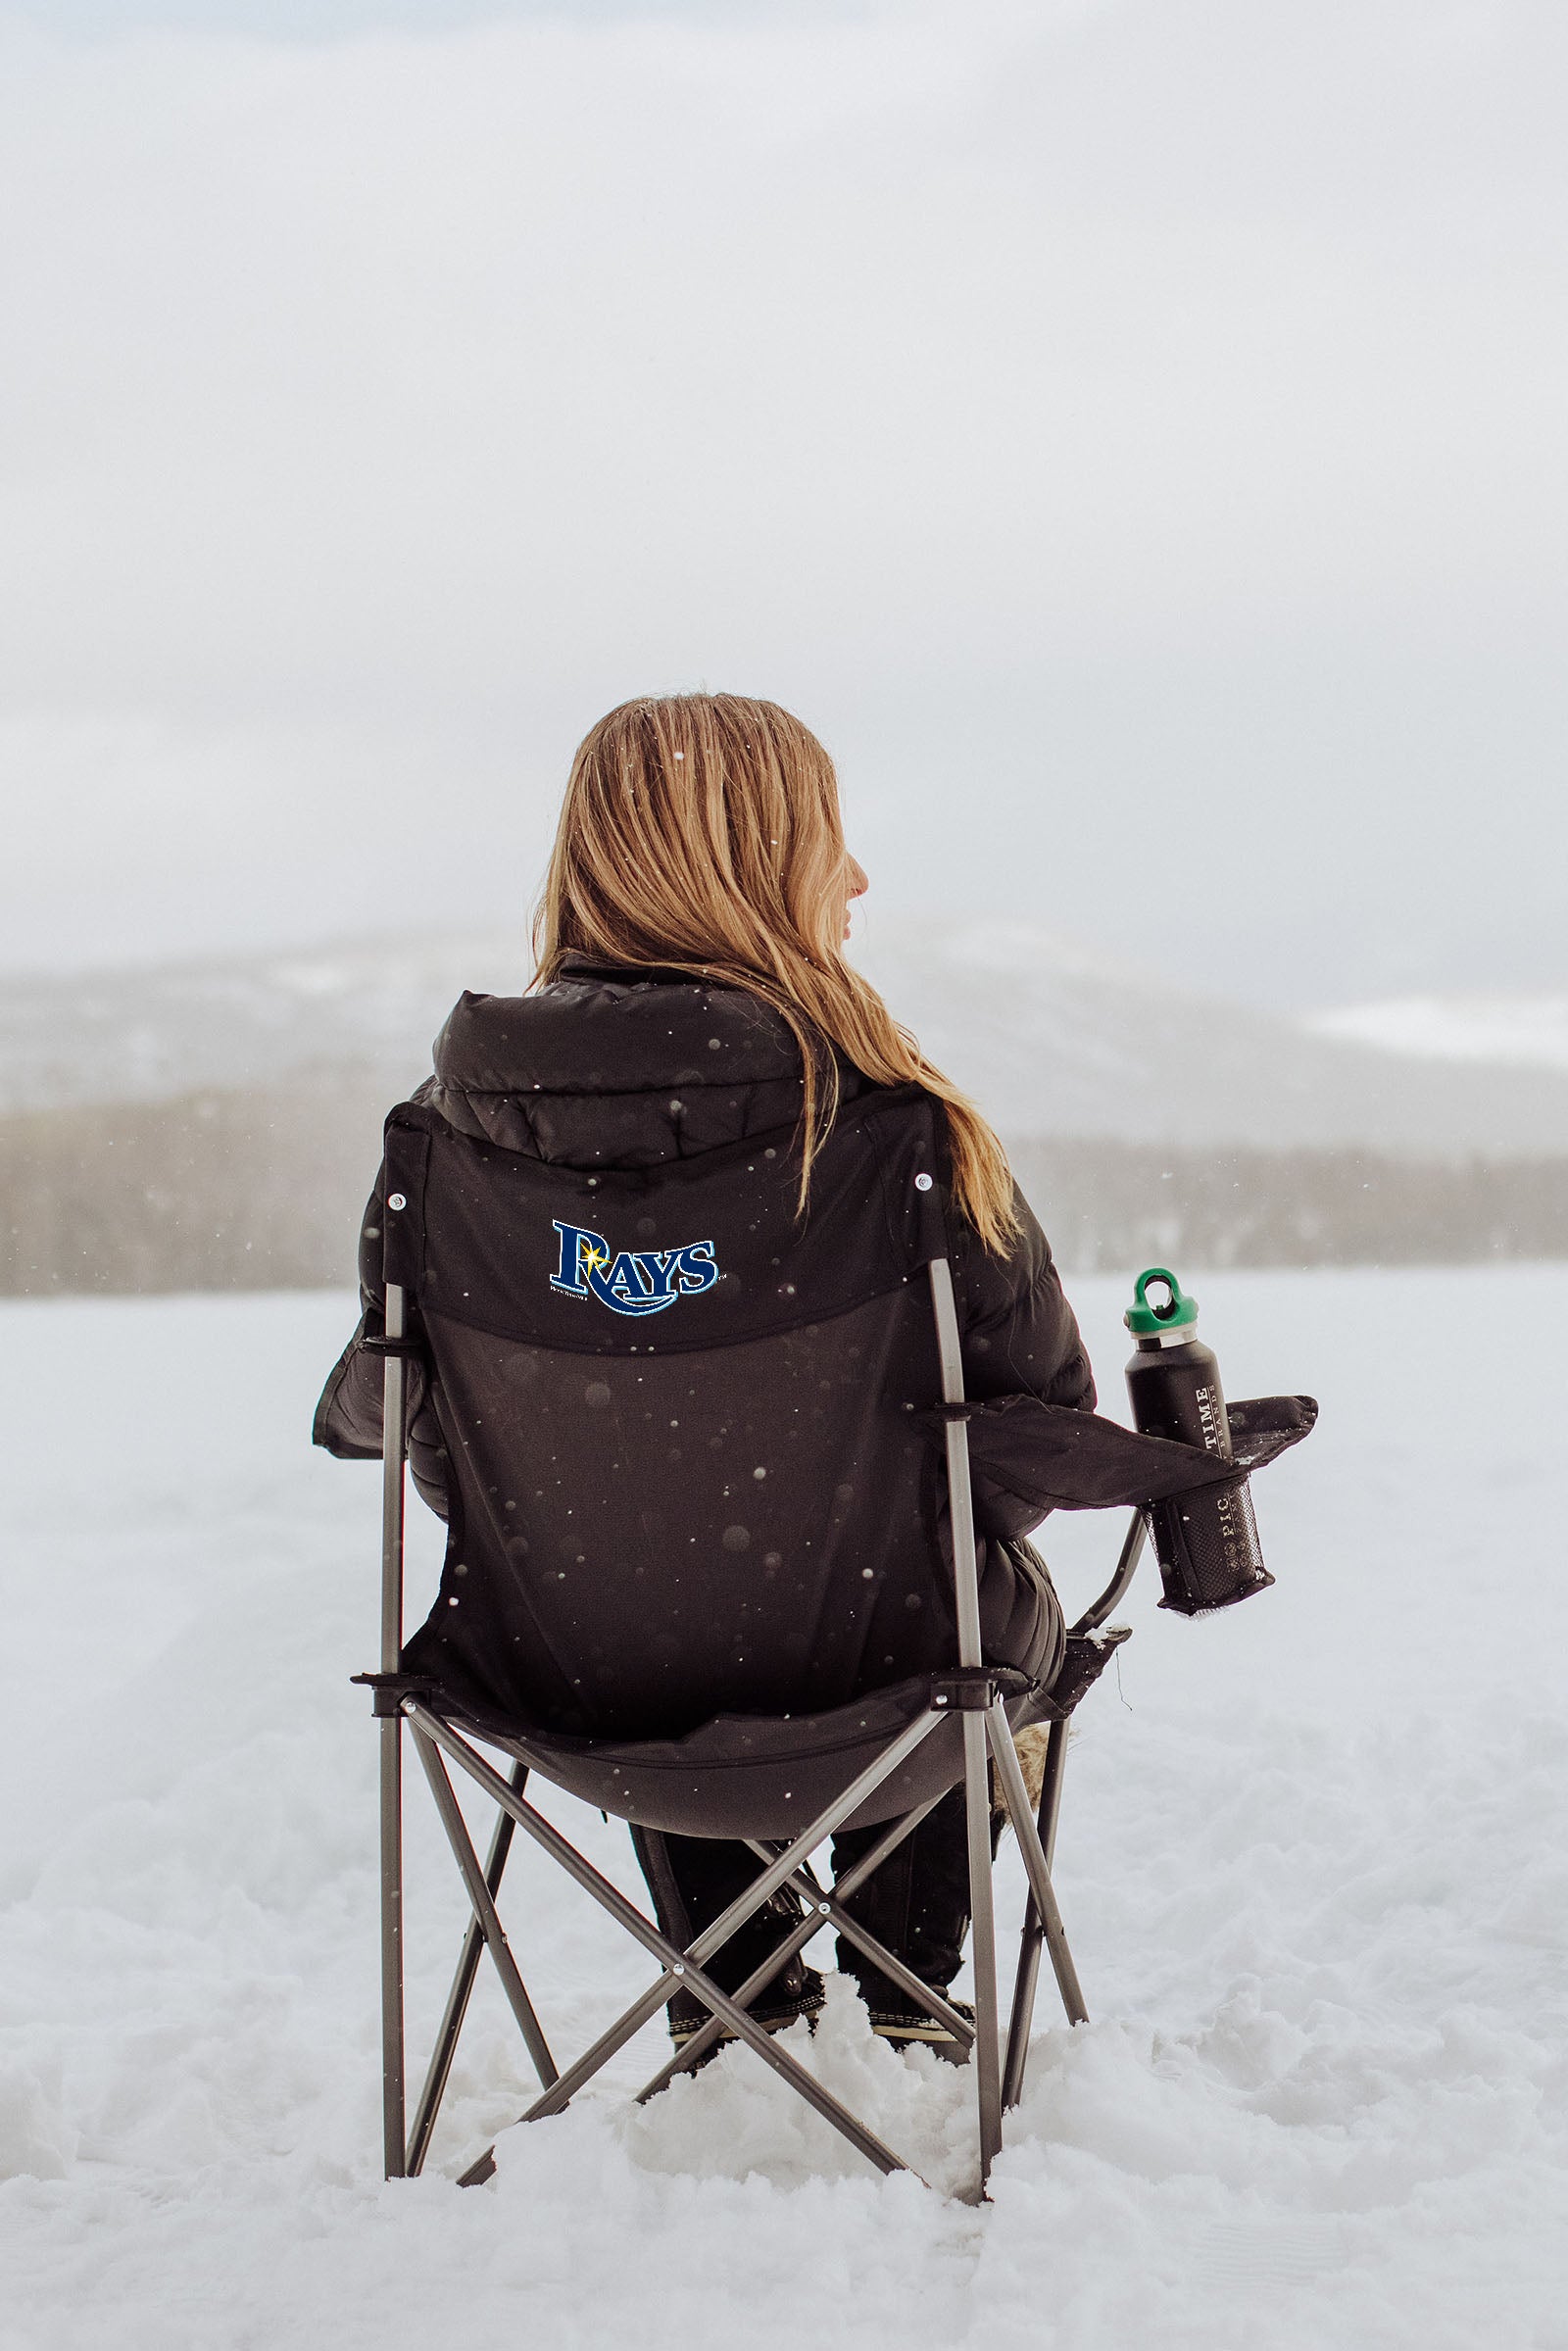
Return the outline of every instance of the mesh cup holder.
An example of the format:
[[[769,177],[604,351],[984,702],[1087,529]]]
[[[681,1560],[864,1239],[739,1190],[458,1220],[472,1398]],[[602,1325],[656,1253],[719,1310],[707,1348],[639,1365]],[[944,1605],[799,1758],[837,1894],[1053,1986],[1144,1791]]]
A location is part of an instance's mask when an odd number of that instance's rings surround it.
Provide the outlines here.
[[[1152,1504],[1149,1514],[1164,1590],[1159,1605],[1192,1617],[1230,1606],[1274,1584],[1262,1558],[1248,1478],[1244,1475],[1217,1485],[1196,1489]]]

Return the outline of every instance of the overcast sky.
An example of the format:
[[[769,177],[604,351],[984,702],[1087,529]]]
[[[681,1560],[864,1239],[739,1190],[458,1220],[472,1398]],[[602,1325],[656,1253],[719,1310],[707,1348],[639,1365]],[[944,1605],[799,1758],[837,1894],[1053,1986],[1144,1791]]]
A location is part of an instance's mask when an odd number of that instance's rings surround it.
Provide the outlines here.
[[[829,742],[877,913],[998,908],[1234,995],[1302,1006],[1418,986],[1568,984],[1568,703],[1564,658],[1568,15],[1557,0],[967,0],[965,5],[441,7],[436,0],[57,0],[0,16],[0,742],[6,788],[0,966],[65,966],[523,916],[574,740],[626,695],[708,684],[784,700]]]

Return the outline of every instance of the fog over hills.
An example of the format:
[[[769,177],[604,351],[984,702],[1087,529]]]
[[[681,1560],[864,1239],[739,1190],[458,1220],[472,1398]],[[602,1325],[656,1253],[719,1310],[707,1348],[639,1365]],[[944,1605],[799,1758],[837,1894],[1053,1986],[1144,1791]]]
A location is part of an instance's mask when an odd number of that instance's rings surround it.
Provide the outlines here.
[[[872,915],[853,954],[931,1057],[967,1087],[1006,1136],[1268,1150],[1357,1148],[1429,1159],[1568,1153],[1568,1066],[1529,1066],[1517,1051],[1462,1061],[1437,1058],[1428,1035],[1413,1052],[1392,1051],[1375,1019],[1359,1032],[1351,1014],[1312,1025],[1184,992],[1042,931],[1013,924],[885,922]],[[529,962],[521,938],[489,934],[346,943],[313,952],[99,974],[0,980],[0,1112],[167,1100],[203,1090],[280,1090],[336,1072],[395,1101],[428,1070],[431,1039],[463,987],[514,993],[524,985]]]
[[[873,927],[859,960],[933,1058],[961,1079],[1007,1136],[1099,1137],[1200,1148],[1218,1144],[1267,1150],[1355,1148],[1425,1157],[1554,1153],[1568,1150],[1568,1073],[1510,1066],[1461,1066],[1386,1050],[1381,1042],[1329,1036],[1281,1016],[1185,992],[1019,925]]]
[[[1083,1271],[1175,1258],[1181,1264],[1447,1262],[1568,1252],[1568,1069],[1437,1058],[1430,1034],[1416,1054],[1183,992],[1038,930],[1010,925],[885,922],[872,918],[855,954],[933,1058],[967,1086],[993,1118],[1064,1266]],[[518,934],[345,943],[318,951],[64,978],[0,981],[0,1292],[295,1286],[351,1280],[360,1213],[377,1157],[382,1114],[429,1070],[431,1041],[464,987],[516,993],[529,965]]]

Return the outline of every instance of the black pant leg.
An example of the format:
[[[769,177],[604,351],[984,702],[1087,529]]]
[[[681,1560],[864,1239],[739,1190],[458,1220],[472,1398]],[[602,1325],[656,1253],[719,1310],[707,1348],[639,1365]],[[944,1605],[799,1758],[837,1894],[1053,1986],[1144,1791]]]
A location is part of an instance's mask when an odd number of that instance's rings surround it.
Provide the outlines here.
[[[683,1949],[760,1876],[763,1864],[744,1843],[668,1835],[631,1826],[633,1847],[652,1895],[661,1930]],[[735,1991],[803,1913],[799,1897],[782,1887],[704,1965],[722,1990]],[[787,1997],[801,1991],[806,1978],[799,1953],[768,1988]]]
[[[969,1887],[964,1789],[961,1785],[950,1791],[850,1900],[848,1907],[856,1919],[934,1988],[945,1990],[958,1970],[969,1922]],[[841,1936],[836,1947],[839,1968],[858,1979],[868,2008],[905,2008],[908,2001],[885,1976]],[[833,1842],[835,1875],[842,1875],[885,1834],[886,1824],[840,1834]]]
[[[857,1920],[933,1987],[945,1991],[958,1971],[969,1923],[969,1887],[965,1798],[961,1784],[947,1794],[847,1905]],[[632,1827],[632,1840],[663,1933],[683,1948],[754,1880],[762,1865],[745,1844],[665,1835]],[[707,1965],[722,1988],[735,1990],[800,1913],[799,1899],[783,1888],[768,1906],[743,1927]],[[869,2009],[907,2007],[906,1996],[842,1936],[837,1939],[837,1966],[857,1981]],[[835,1875],[843,1875],[884,1834],[886,1824],[841,1834],[832,1840]],[[799,1954],[775,1984],[788,1995],[805,1982]]]

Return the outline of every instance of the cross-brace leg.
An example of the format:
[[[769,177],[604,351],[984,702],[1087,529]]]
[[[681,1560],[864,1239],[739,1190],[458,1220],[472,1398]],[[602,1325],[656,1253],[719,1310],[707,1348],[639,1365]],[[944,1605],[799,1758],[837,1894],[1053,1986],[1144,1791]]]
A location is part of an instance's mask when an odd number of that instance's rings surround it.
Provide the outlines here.
[[[912,1832],[940,1798],[936,1800],[898,1823],[895,1836],[883,1839],[842,1879],[825,1888],[808,1863],[797,1870],[791,1884],[804,1894],[816,1916],[810,1928],[813,1933],[829,1924],[906,1994],[940,2022],[967,2048],[975,2036],[970,2022],[842,1906],[902,1840]],[[747,1839],[761,1858],[771,1859],[774,1848]],[[800,1947],[799,1939],[791,1935],[791,1949]]]
[[[782,2048],[698,1964],[726,1941],[740,1924],[791,1876],[799,1862],[850,1816],[944,1718],[932,1708],[921,1715],[820,1815],[685,1952],[677,1948],[468,1745],[417,1700],[409,1699],[404,1708],[416,1731],[450,1756],[590,1894],[662,1963],[662,1974],[587,2054],[544,2091],[521,2119],[531,2120],[559,2110],[681,1983],[883,2172],[909,2169]],[[464,2179],[488,2177],[489,2159],[481,2159]]]
[[[472,1915],[408,2151],[411,2173],[423,2162],[483,1941],[488,1946],[545,2089],[524,2120],[558,2111],[683,1983],[711,2010],[707,2024],[642,2091],[644,2099],[698,2060],[726,2029],[742,2038],[881,2170],[903,2169],[900,2160],[756,2025],[748,2006],[796,1951],[829,1922],[974,2048],[981,2141],[980,2193],[1000,2145],[1003,2085],[997,2079],[998,2029],[987,1749],[1023,1855],[1035,1911],[1070,2018],[1083,2022],[1085,2010],[1051,1885],[1049,1861],[1028,1803],[1004,1705],[995,1699],[985,1712],[965,1711],[965,1770],[975,1943],[976,2024],[974,2029],[844,1910],[844,1903],[924,1817],[928,1805],[892,1823],[873,1848],[828,1892],[809,1868],[808,1855],[916,1745],[938,1717],[912,1725],[854,1787],[789,1846],[779,1850],[750,1839],[766,1866],[750,1887],[684,1952],[677,1950],[519,1796],[526,1772],[518,1766],[510,1787],[475,1752],[416,1701],[407,1704],[418,1753],[469,1895]],[[565,2076],[559,2076],[496,1914],[494,1897],[514,1825],[520,1825],[664,1964],[662,1975]],[[701,1965],[783,1883],[793,1883],[808,1897],[809,1909],[733,1996],[722,1993]],[[444,1748],[497,1802],[501,1816],[488,1863],[481,1869],[437,1748]],[[1016,1998],[1008,2053],[1010,2076],[1019,2019]],[[465,2178],[486,2178],[494,2165],[488,2156]]]
[[[1019,1840],[1030,1882],[1029,1913],[1037,1928],[1031,1937],[1027,1930],[1019,1969],[1029,1957],[1036,1972],[1042,1943],[1048,1946],[1070,2022],[1087,2022],[1087,2014],[1050,1879],[1067,1727],[1064,1721],[1053,1726],[1038,1826],[1032,1816],[1004,1712],[998,1704],[987,1713],[987,1742],[999,1759],[997,1776],[1004,1803],[1014,1826],[1025,1822]],[[978,2031],[864,1930],[842,1905],[914,1826],[923,1813],[899,1822],[855,1870],[829,1891],[821,1886],[808,1863],[797,1870],[791,1882],[808,1899],[809,1914],[743,1985],[736,1997],[748,2003],[820,1926],[831,1923],[912,1997],[919,2000],[966,2044],[974,2044]],[[662,2088],[674,2073],[696,2062],[723,2030],[711,2019],[641,2094],[645,2097]],[[1014,2080],[1015,2044],[1027,2048],[1027,2015],[1019,2036],[1019,2005],[1016,1994],[1001,2104],[1004,2111],[1018,2101],[1021,2065]],[[771,1858],[772,1847],[748,1839],[760,1858]],[[1050,1926],[1041,1925],[1040,1893],[1045,1895]],[[975,1960],[978,1986],[983,1961],[977,1948]]]
[[[908,1986],[928,1998],[928,1990],[894,1955],[841,1909],[842,1900],[853,1894],[942,1799],[935,1798],[890,1825],[880,1839],[830,1891],[822,1886],[808,1862],[801,1863],[788,1882],[808,1898],[807,1914],[792,1927],[732,1996],[738,2005],[749,2007],[795,1954],[830,1923],[899,1980],[908,1977]],[[724,2027],[711,2016],[638,2093],[638,2103],[646,2103],[681,2072],[693,2070],[720,2036]],[[973,2034],[967,2021],[942,2004],[946,2019],[966,2042]],[[782,1848],[748,1838],[752,1850],[765,1863],[773,1862]]]
[[[1003,2082],[1004,2108],[1010,2111],[1021,2095],[1045,1933],[1031,1887],[1027,1899],[1012,1999]],[[1037,1834],[1049,1869],[1053,1865],[1069,1724],[1065,1718],[1052,1724],[1048,1739],[1041,1797],[1036,1820]]]
[[[441,1758],[433,1743],[416,1728],[413,1739],[470,1901],[470,1918],[410,2137],[407,2176],[416,2176],[422,2168],[475,1978],[481,1947],[488,1947],[504,1990],[541,2082],[547,2085],[557,2078],[557,2069],[497,1914],[495,1902],[515,1824],[508,1813],[499,1812],[487,1864],[481,1869]],[[526,1768],[518,1765],[511,1783],[518,1793],[526,1780]]]
[[[1029,1802],[1004,1709],[999,1704],[988,1711],[986,1725],[999,1786],[1024,1861],[1030,1891],[1009,2039],[1004,2103],[1015,2103],[1021,2087],[1040,1939],[1044,1940],[1070,2024],[1088,2023],[1087,2010],[1053,1887],[1048,1856]],[[1051,1829],[1043,1797],[1041,1822]],[[1065,1723],[1054,1727],[1065,1738]],[[1055,1785],[1059,1790],[1059,1760]]]
[[[1088,2023],[1088,2015],[1053,1887],[1049,1866],[1041,1844],[1004,1708],[998,1703],[987,1710],[986,1731],[996,1765],[997,1777],[1019,1846],[1048,1949],[1069,2023]]]
[[[975,1999],[975,2036],[972,2053],[979,2127],[980,2156],[977,2195],[984,2199],[990,2171],[1002,2143],[1002,2111],[1000,2087],[998,1996],[992,1865],[990,1786],[986,1765],[988,1725],[993,1715],[1000,1717],[1010,1755],[1012,1739],[1004,1708],[997,1702],[985,1714],[967,1709],[963,1716],[966,1819],[970,1885],[972,1959]]]
[[[1011,2109],[1021,2097],[1043,1943],[1049,1941],[1047,1925],[1036,1899],[1032,1875],[1015,1979],[1003,2085],[1004,2108]],[[1130,1587],[1148,1539],[1148,1520],[1141,1510],[1133,1511],[1111,1581],[1068,1632],[1068,1652],[1088,1640],[1102,1651],[1100,1660],[1069,1701],[1069,1711],[1103,1665],[1103,1658],[1126,1635],[1125,1629],[1101,1632]],[[1054,1861],[1069,1728],[1068,1720],[1060,1719],[1052,1724],[1034,1837],[1046,1864],[1047,1882]],[[1083,2021],[1081,1991],[1075,2007],[1057,1965],[1055,1971],[1070,2023]]]

